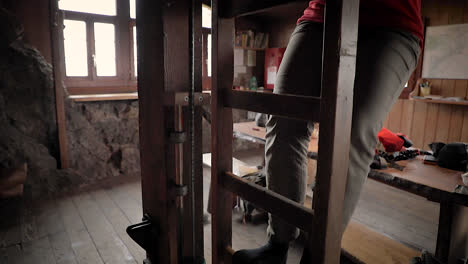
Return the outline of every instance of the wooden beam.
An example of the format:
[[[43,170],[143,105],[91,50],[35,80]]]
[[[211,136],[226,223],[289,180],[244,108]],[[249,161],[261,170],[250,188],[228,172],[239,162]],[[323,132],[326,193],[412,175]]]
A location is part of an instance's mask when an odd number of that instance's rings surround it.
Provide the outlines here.
[[[63,35],[63,19],[60,12],[58,10],[58,6],[57,1],[51,0],[50,3],[50,8],[51,16],[50,14],[51,34],[52,53],[55,95],[56,107],[56,114],[58,134],[60,161],[60,168],[65,169],[69,167],[69,162],[67,142],[66,123],[65,112],[63,79],[65,72],[64,60],[61,58],[64,58]]]
[[[217,264],[230,263],[231,257],[227,254],[225,248],[232,246],[232,194],[221,185],[221,180],[225,172],[232,170],[232,109],[224,106],[222,95],[223,93],[232,89],[233,77],[233,67],[234,19],[224,19],[219,17],[220,4],[224,0],[212,0],[212,7],[212,98],[211,107],[212,111],[211,128],[212,167],[211,184],[213,186],[211,194],[212,228],[212,262]]]
[[[220,13],[220,17],[226,18],[230,18],[238,16],[246,15],[262,11],[262,10],[274,7],[275,6],[287,4],[293,2],[307,2],[304,0],[258,0],[254,1],[248,0],[229,0],[227,1],[222,1],[220,8],[221,12]]]
[[[440,203],[439,221],[437,239],[435,256],[444,263],[447,263],[449,258],[449,254],[451,239],[451,230],[453,214],[453,210],[454,206],[452,202],[444,198]]]
[[[284,95],[269,93],[264,93],[232,90],[224,91],[224,105],[228,107],[275,115],[299,119],[314,121],[318,121],[320,112],[320,98],[312,97],[289,95]]]
[[[353,100],[353,96],[358,28],[359,0],[327,0],[324,29],[321,108],[320,115],[320,131],[324,136],[319,137],[319,148],[317,180],[314,196],[314,209],[316,213],[313,219],[313,225],[308,248],[314,263],[326,263],[334,264],[339,263],[343,225],[342,227],[344,197],[347,177],[349,155]]]
[[[163,20],[163,9],[165,2],[161,0],[142,0],[137,2],[138,52],[138,77],[140,140],[143,212],[149,215],[153,221],[158,235],[154,237],[154,247],[146,252],[152,262],[165,264],[177,263],[177,242],[170,238],[176,231],[176,215],[175,206],[169,204],[169,181],[167,175],[169,174],[166,162],[166,126],[165,109],[163,103],[157,103],[164,96],[166,80],[165,63],[165,36]]]
[[[313,217],[313,210],[309,209],[298,203],[265,188],[248,181],[230,172],[227,172],[222,179],[223,186],[230,191],[249,201],[268,212],[281,218],[288,223],[309,232],[311,223],[311,217]]]

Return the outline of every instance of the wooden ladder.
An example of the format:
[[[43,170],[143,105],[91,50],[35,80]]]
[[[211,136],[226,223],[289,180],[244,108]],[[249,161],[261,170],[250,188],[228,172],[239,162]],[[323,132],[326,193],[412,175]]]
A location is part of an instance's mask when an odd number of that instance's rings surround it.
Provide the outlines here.
[[[341,245],[343,204],[348,166],[356,55],[358,24],[359,0],[327,0],[324,30],[322,75],[322,98],[237,91],[233,89],[233,50],[235,17],[293,1],[277,0],[264,1],[234,0],[212,0],[213,73],[212,78],[212,179],[212,262],[216,264],[231,262],[231,257],[234,252],[232,248],[232,193],[253,202],[258,206],[309,233],[308,249],[312,254],[313,263],[339,263]],[[314,195],[313,209],[305,208],[300,204],[242,179],[232,173],[232,108],[320,122],[320,130],[317,183]]]

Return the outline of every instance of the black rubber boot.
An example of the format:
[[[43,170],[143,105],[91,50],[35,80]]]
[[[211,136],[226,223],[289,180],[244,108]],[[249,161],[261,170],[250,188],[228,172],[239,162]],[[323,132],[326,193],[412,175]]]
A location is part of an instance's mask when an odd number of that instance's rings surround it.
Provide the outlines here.
[[[287,257],[288,253],[289,243],[285,244],[281,243],[276,243],[271,240],[269,240],[266,245],[259,248],[253,249],[248,249],[240,250],[234,253],[232,260],[232,264],[286,264]]]
[[[312,263],[310,261],[310,255],[308,251],[309,250],[304,249],[301,259],[300,264],[308,264]]]

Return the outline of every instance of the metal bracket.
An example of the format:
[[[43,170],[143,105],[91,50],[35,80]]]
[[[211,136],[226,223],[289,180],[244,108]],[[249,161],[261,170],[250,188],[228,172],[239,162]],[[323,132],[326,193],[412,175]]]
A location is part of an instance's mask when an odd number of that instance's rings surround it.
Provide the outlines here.
[[[187,185],[183,185],[175,184],[171,187],[171,191],[170,192],[175,196],[179,197],[186,196],[188,193],[188,187]]]
[[[185,143],[187,139],[187,135],[185,131],[174,131],[169,133],[169,141],[174,144],[178,144]]]
[[[171,106],[178,105],[187,106],[189,101],[189,93],[187,92],[166,92],[164,100],[164,104],[167,106]],[[194,105],[206,105],[210,104],[210,100],[211,96],[210,93],[209,93],[198,92],[194,93],[194,100],[193,98]]]
[[[128,226],[126,230],[127,234],[140,246],[147,251],[153,250],[155,247],[153,238],[157,236],[154,226],[148,215],[145,215],[142,222],[140,223]]]

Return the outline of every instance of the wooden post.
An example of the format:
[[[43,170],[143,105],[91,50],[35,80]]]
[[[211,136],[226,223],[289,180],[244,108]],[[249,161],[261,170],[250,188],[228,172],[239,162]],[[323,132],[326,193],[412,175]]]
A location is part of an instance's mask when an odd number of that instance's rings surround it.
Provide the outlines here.
[[[157,101],[164,97],[165,77],[164,66],[165,62],[164,51],[164,37],[162,12],[164,1],[160,0],[142,0],[137,2],[138,52],[138,76],[140,141],[143,212],[148,214],[156,226],[157,237],[153,237],[155,247],[147,251],[148,256],[153,262],[168,264],[175,256],[171,255],[176,247],[175,243],[169,243],[169,229],[176,225],[169,225],[169,215],[174,215],[167,203],[168,191],[168,182],[166,174],[165,136],[166,138],[164,108],[163,104]]]
[[[440,202],[439,221],[437,239],[436,246],[436,250],[435,254],[437,258],[445,263],[449,260],[449,254],[451,239],[451,233],[452,219],[454,206],[452,201],[449,201],[449,197],[447,195],[443,195]]]
[[[213,0],[212,3],[212,70],[212,99],[211,103],[212,115],[211,133],[212,137],[212,174],[211,183],[213,190],[211,198],[212,222],[212,262],[217,264],[230,263],[230,257],[227,253],[226,248],[231,246],[232,228],[232,194],[222,187],[220,180],[225,172],[232,170],[232,109],[224,107],[222,99],[225,92],[232,89],[233,77],[233,60],[234,18],[219,18],[220,4],[227,1]]]
[[[319,140],[319,149],[317,179],[313,203],[315,215],[309,241],[308,247],[313,263],[339,263],[342,233],[343,204],[347,175],[349,155],[355,69],[357,43],[359,0],[327,0],[326,5],[323,52],[321,109],[320,116],[320,131],[322,135]]]
[[[64,58],[63,35],[63,18],[58,9],[58,5],[57,1],[53,0],[50,3],[51,34],[53,70],[56,106],[56,117],[57,121],[60,161],[60,168],[65,169],[69,167],[68,152],[67,141],[65,112],[63,79],[64,75],[64,61],[60,58]]]

